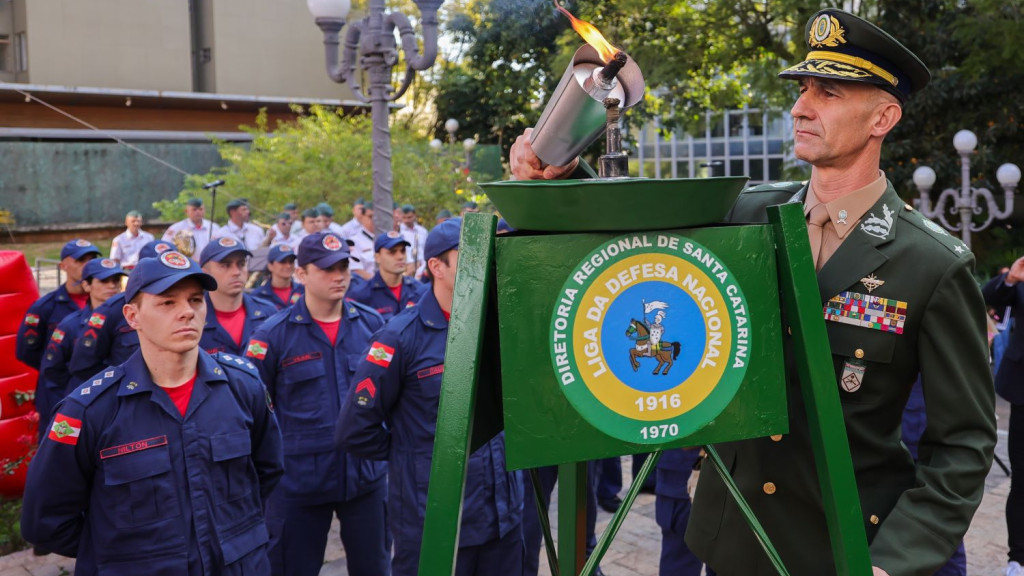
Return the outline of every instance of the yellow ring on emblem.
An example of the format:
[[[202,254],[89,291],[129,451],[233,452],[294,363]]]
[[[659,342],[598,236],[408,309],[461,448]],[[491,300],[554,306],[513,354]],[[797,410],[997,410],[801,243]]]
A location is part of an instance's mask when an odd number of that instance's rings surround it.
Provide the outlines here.
[[[677,417],[693,409],[710,395],[723,376],[732,352],[733,337],[730,311],[717,283],[696,265],[680,257],[659,253],[647,253],[626,258],[612,264],[592,281],[586,292],[581,296],[572,329],[573,350],[581,379],[596,399],[611,410],[625,417],[637,420],[654,421]],[[624,272],[629,276],[631,267],[638,266],[654,271],[659,263],[666,269],[676,268],[678,280],[654,277],[638,279],[636,283],[647,281],[666,282],[676,286],[694,300],[703,317],[707,336],[700,362],[692,375],[674,388],[653,393],[639,391],[621,382],[609,368],[595,376],[588,362],[598,358],[607,368],[608,364],[599,345],[596,352],[588,346],[595,340],[600,343],[604,313],[595,320],[587,315],[585,305],[600,297],[608,299],[608,307],[617,296],[609,291],[608,282]],[[663,407],[641,410],[637,405],[637,399],[648,396],[667,397]],[[687,276],[695,282],[692,287],[697,290],[703,289],[703,297],[697,297],[688,287]],[[674,394],[679,394],[679,406],[673,407],[668,399]],[[708,324],[714,322],[713,318],[717,318],[720,329],[712,331]],[[713,347],[719,352],[718,357],[708,357]],[[588,332],[597,337],[589,339],[583,335]],[[712,339],[713,332],[720,337]]]

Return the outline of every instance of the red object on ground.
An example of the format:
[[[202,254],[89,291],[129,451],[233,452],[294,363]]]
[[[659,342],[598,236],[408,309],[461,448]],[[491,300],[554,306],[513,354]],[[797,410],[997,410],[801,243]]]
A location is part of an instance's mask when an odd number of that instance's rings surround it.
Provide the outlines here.
[[[28,461],[35,448],[38,428],[38,415],[35,411],[33,402],[26,399],[34,395],[38,373],[15,358],[16,333],[28,308],[39,298],[38,287],[22,252],[10,251],[0,251],[0,496],[7,498],[20,498],[24,489]]]

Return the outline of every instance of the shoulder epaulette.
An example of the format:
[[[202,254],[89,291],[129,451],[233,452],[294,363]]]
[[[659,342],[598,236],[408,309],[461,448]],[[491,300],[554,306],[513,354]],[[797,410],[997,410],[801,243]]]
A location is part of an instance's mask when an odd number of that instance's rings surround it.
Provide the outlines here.
[[[72,400],[76,401],[84,406],[88,406],[91,403],[98,397],[111,390],[116,390],[118,383],[124,375],[122,368],[118,366],[116,367],[109,367],[84,382],[67,396],[68,400]]]
[[[254,364],[243,356],[221,352],[212,355],[215,360],[221,365],[228,368],[246,373],[254,377],[259,378],[259,374],[258,370]]]
[[[901,211],[901,217],[911,224],[924,232],[953,253],[958,257],[971,252],[970,248],[959,238],[950,234],[940,225],[925,217],[918,211],[913,209],[910,205],[906,205],[904,210]]]
[[[352,315],[353,314],[367,314],[379,317],[380,315],[376,310],[362,303],[352,300],[345,300],[343,303],[346,314]]]

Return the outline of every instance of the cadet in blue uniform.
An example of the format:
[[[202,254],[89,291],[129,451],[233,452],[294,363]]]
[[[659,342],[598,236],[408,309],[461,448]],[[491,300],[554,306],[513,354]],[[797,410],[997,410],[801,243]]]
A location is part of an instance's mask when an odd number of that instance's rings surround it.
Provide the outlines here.
[[[377,270],[371,279],[350,291],[349,299],[366,305],[376,310],[386,321],[405,308],[413,306],[427,289],[427,285],[421,283],[405,275],[408,243],[399,232],[391,231],[377,235],[374,246],[374,258],[377,265]]]
[[[30,307],[18,331],[16,343],[16,357],[23,363],[38,370],[41,364],[44,349],[54,330],[64,317],[85,307],[88,297],[81,286],[82,269],[88,261],[102,254],[95,246],[83,239],[75,239],[65,244],[60,253],[61,260],[60,267],[67,276],[67,280],[55,290],[43,296]]]
[[[450,219],[430,232],[423,251],[433,281],[416,306],[404,309],[376,334],[368,352],[356,370],[351,390],[338,419],[337,438],[342,447],[358,456],[389,461],[389,520],[395,545],[392,567],[393,576],[408,576],[417,574],[445,351],[457,260],[461,219]],[[521,524],[523,491],[520,473],[505,471],[504,437],[500,434],[471,455],[468,464],[456,574],[517,576],[522,573],[523,545]]]
[[[335,233],[321,232],[303,237],[297,273],[307,292],[296,303],[265,322],[251,338],[246,355],[257,366],[275,405],[284,438],[286,471],[282,484],[268,505],[267,514],[271,538],[270,557],[274,574],[282,576],[315,576],[320,573],[333,515],[338,516],[350,576],[382,576],[388,573],[389,546],[385,520],[386,464],[353,457],[336,447],[333,441],[334,426],[342,403],[352,385],[352,376],[373,335],[384,323],[378,314],[360,304],[344,301],[349,279],[347,244]]]
[[[21,523],[22,534],[30,543],[76,559],[75,575],[111,574],[165,576],[270,575],[263,505],[283,474],[281,436],[266,393],[254,366],[243,358],[222,354],[213,357],[198,349],[206,306],[203,290],[216,288],[215,281],[179,252],[166,252],[157,258],[143,259],[132,272],[126,290],[125,318],[139,333],[140,350],[125,363],[97,374],[58,404],[49,432],[29,467]]]
[[[48,429],[48,423],[52,415],[52,409],[65,395],[74,389],[69,387],[71,376],[68,370],[67,360],[70,358],[74,344],[93,318],[93,311],[120,291],[122,278],[127,274],[113,259],[91,259],[83,269],[82,285],[90,300],[86,307],[65,317],[54,331],[47,346],[40,369],[39,381],[36,389],[35,402],[36,409],[39,414],[40,442]]]
[[[303,293],[303,285],[292,281],[292,277],[295,271],[296,253],[288,244],[279,244],[270,248],[267,257],[267,266],[270,276],[266,283],[253,290],[251,294],[272,304],[279,310],[290,306],[299,300]]]
[[[209,353],[226,352],[237,355],[244,355],[245,345],[259,326],[277,311],[274,305],[245,293],[245,283],[248,276],[248,258],[252,255],[241,242],[231,237],[221,237],[209,243],[200,256],[200,264],[205,272],[214,278],[218,284],[217,290],[207,293],[207,318],[200,346]]]
[[[73,344],[71,352],[67,358],[70,377],[64,389],[70,391],[105,367],[119,365],[125,362],[139,347],[138,337],[133,328],[128,324],[123,315],[124,293],[118,293],[94,310],[79,337]],[[162,240],[155,240],[146,244],[139,252],[139,259],[155,257],[167,251],[175,251],[173,243]]]

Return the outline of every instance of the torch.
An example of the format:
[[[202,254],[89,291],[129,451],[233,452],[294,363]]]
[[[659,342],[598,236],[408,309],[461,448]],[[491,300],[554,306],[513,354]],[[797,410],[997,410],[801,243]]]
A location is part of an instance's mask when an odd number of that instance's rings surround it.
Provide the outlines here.
[[[556,2],[557,8],[569,17],[573,27],[588,43],[577,50],[546,106],[530,137],[533,150],[542,161],[551,165],[566,165],[601,135],[614,121],[616,133],[619,114],[641,101],[645,87],[643,75],[636,63],[625,53],[612,46],[594,26],[573,16]],[[613,151],[609,142],[609,155],[619,158],[607,164],[616,167],[609,175],[602,170],[602,176],[624,176],[625,172],[621,160],[625,158],[620,149]]]

